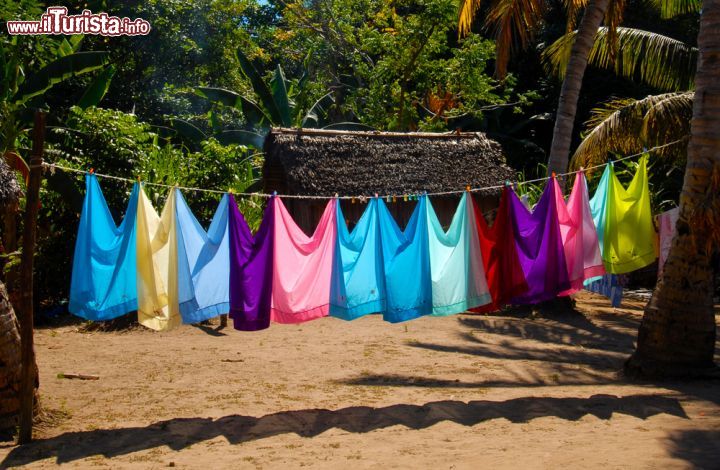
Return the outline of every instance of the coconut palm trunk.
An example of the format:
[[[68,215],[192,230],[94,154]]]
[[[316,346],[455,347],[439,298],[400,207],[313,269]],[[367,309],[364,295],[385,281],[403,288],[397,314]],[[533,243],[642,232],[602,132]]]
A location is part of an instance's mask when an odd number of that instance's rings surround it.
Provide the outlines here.
[[[661,277],[645,312],[638,334],[637,349],[626,365],[626,372],[633,375],[664,376],[701,375],[709,371],[717,372],[713,365],[716,331],[713,303],[714,268],[711,254],[717,253],[720,242],[720,227],[718,217],[720,210],[720,0],[704,0],[698,39],[699,52],[691,133],[687,154],[687,166],[680,201],[680,214],[670,252]]]
[[[580,91],[590,52],[594,43],[595,38],[609,4],[609,0],[589,0],[578,29],[572,48],[560,95],[548,165],[548,176],[553,172],[564,173],[567,169],[578,100]],[[560,184],[564,183],[564,179],[560,179]]]
[[[4,284],[0,281],[0,432],[16,427],[20,403],[19,396],[21,356],[19,326],[12,306],[9,300]]]

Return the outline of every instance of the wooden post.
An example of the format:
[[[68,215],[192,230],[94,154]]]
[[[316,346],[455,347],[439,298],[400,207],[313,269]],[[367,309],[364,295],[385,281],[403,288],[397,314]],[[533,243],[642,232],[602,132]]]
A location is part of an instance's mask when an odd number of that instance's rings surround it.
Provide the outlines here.
[[[33,270],[36,236],[36,225],[39,208],[39,192],[42,175],[43,152],[45,129],[45,113],[36,110],[33,134],[33,146],[30,161],[30,177],[27,189],[21,264],[20,308],[21,358],[20,416],[18,444],[24,444],[32,441],[32,433],[35,385],[35,362],[33,338],[34,319],[33,280]]]

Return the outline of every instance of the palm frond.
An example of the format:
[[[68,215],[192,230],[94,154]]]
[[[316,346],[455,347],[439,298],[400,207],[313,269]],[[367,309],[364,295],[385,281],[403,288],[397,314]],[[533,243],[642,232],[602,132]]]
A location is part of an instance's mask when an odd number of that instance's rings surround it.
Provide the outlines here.
[[[620,99],[611,101],[592,111],[592,117],[586,124],[587,131],[582,142],[573,155],[570,166],[574,169],[596,165],[606,162],[609,154],[631,154],[639,152],[644,149],[687,137],[689,133],[689,118],[692,114],[692,100],[693,92],[683,92],[648,96],[642,99]],[[685,148],[681,146],[673,148],[669,147],[657,154],[669,157],[678,155],[678,151]]]
[[[608,52],[611,63],[616,61],[619,45],[619,33],[618,29],[623,19],[625,8],[625,0],[610,0],[606,12],[605,11],[604,23],[607,27],[607,36]]]
[[[587,0],[564,0],[565,9],[567,16],[567,27],[566,32],[570,32],[575,29],[580,11],[587,6]]]
[[[475,15],[481,4],[481,0],[459,0],[458,9],[458,31],[459,37],[467,36],[470,32]]]
[[[541,0],[497,0],[489,11],[484,25],[492,32],[496,42],[496,75],[501,78],[506,75],[508,61],[513,52],[527,48],[531,42],[538,25],[542,22],[544,12],[547,4]]]
[[[650,4],[656,8],[660,12],[661,18],[666,19],[673,18],[673,17],[690,13],[699,13],[702,7],[702,0],[650,0]]]
[[[697,59],[697,49],[677,40],[655,33],[629,28],[617,28],[619,54],[613,60],[608,28],[604,27],[598,30],[589,58],[589,64],[602,69],[611,70],[620,76],[644,83],[663,91],[681,91],[693,89],[695,70]],[[576,33],[576,30],[563,36],[550,46],[543,53],[543,61],[547,71],[563,79]]]

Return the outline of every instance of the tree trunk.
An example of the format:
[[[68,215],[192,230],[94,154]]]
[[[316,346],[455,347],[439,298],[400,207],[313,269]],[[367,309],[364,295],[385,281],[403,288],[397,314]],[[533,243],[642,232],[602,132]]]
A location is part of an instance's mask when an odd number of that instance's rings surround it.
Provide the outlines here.
[[[669,256],[652,297],[646,308],[638,335],[637,349],[626,364],[626,374],[648,376],[675,376],[698,375],[717,372],[713,364],[716,330],[713,303],[714,268],[711,259],[712,252],[717,252],[720,229],[716,222],[720,204],[720,0],[704,0],[698,42],[699,52],[691,134],[687,155],[687,165],[680,201],[680,213]]]
[[[20,404],[21,355],[19,325],[12,306],[9,301],[7,292],[4,285],[0,281],[0,432],[14,429],[18,422],[18,416]],[[37,367],[35,367],[36,385],[37,394]],[[39,403],[36,395],[36,403]]]
[[[558,174],[565,173],[568,167],[569,155],[579,95],[590,52],[594,43],[595,38],[609,4],[609,0],[589,0],[576,34],[561,91],[553,134],[553,137],[548,164],[548,176],[554,171]],[[558,182],[564,187],[564,178],[560,178]]]

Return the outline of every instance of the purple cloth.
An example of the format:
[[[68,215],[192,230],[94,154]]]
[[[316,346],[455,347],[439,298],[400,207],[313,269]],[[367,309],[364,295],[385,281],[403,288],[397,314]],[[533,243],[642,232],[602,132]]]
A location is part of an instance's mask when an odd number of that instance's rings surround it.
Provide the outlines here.
[[[243,331],[255,331],[268,328],[270,323],[272,283],[274,216],[272,198],[268,201],[260,228],[254,237],[247,223],[239,210],[234,197],[230,194],[229,215],[230,249],[230,316],[233,320],[235,329]]]
[[[515,240],[518,253],[529,290],[523,295],[513,298],[511,302],[517,304],[531,304],[545,301],[555,298],[558,293],[571,288],[568,275],[557,211],[554,184],[549,180],[534,210],[530,212],[514,192],[510,191],[510,209],[515,231]]]

